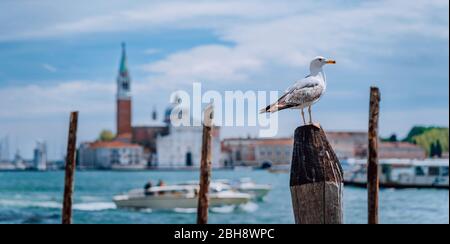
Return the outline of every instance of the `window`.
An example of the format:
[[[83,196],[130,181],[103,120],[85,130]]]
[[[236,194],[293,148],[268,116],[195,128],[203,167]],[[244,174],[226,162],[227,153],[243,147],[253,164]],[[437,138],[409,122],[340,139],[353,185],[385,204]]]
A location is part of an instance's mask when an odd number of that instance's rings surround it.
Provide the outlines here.
[[[129,90],[129,83],[128,82],[124,82],[123,84],[122,82],[122,86],[123,90]]]
[[[439,167],[429,167],[429,175],[432,176],[439,176]]]
[[[422,168],[420,167],[416,167],[415,170],[416,174],[415,172],[416,176],[424,176],[425,174]]]

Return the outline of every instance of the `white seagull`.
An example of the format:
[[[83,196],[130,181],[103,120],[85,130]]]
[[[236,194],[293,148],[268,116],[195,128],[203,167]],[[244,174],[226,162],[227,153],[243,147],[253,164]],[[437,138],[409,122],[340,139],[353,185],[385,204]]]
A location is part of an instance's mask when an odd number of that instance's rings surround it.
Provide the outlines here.
[[[304,78],[298,81],[290,88],[286,92],[278,101],[268,106],[260,111],[262,113],[272,113],[286,109],[300,109],[304,124],[306,124],[304,113],[304,108],[308,107],[309,117],[309,123],[312,124],[311,106],[318,101],[325,92],[326,88],[326,77],[322,67],[327,64],[335,64],[335,61],[319,56],[310,61],[310,74]]]

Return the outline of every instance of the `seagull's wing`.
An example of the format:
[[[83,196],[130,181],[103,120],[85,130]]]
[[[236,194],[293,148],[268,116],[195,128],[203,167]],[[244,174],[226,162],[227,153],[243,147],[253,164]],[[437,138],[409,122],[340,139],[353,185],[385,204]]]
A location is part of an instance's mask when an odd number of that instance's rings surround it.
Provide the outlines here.
[[[261,110],[262,113],[267,112],[274,112],[282,110],[289,108],[300,106],[304,101],[305,97],[313,92],[319,90],[316,88],[320,87],[320,83],[318,79],[314,77],[308,76],[303,79],[298,81],[286,91],[284,95],[275,103],[271,105],[266,107],[265,109]]]

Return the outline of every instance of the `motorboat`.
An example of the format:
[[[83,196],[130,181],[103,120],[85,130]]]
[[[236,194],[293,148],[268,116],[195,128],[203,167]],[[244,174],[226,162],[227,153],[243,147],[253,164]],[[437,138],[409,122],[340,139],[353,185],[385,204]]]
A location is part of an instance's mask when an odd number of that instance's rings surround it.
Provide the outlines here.
[[[272,187],[271,185],[267,184],[258,184],[253,181],[249,178],[244,178],[236,181],[220,180],[217,182],[221,182],[230,186],[231,188],[240,192],[250,194],[255,199],[261,200],[262,199],[271,191]]]
[[[159,210],[180,209],[188,209],[197,208],[199,187],[198,185],[173,185],[171,186],[164,186],[152,187],[148,190],[140,189],[132,190],[125,194],[115,196],[113,200],[118,208],[145,209]],[[210,187],[209,196],[210,200],[209,205],[211,207],[217,207],[231,205],[239,205],[247,203],[251,200],[252,196],[249,194],[238,192],[226,187],[222,187],[219,185],[212,185]]]
[[[213,187],[218,188],[237,191],[238,192],[245,193],[251,195],[253,199],[257,200],[261,200],[272,190],[272,186],[268,184],[258,184],[253,181],[249,178],[244,178],[237,180],[233,180],[221,179],[212,181],[210,185]],[[198,181],[192,181],[186,182],[179,185],[199,185]]]

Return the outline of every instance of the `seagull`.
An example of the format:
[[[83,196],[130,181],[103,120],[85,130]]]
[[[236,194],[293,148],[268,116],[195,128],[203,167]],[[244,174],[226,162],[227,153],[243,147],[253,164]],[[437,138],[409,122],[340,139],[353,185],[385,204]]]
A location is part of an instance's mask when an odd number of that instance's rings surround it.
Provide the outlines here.
[[[307,106],[309,114],[309,123],[313,125],[312,117],[311,106],[319,100],[325,92],[327,84],[325,74],[322,67],[328,64],[336,64],[336,61],[319,56],[313,59],[310,64],[310,74],[304,78],[296,82],[293,86],[288,89],[282,97],[280,97],[278,101],[268,106],[260,111],[262,113],[272,113],[286,109],[300,109],[303,122],[306,125],[304,110]]]

